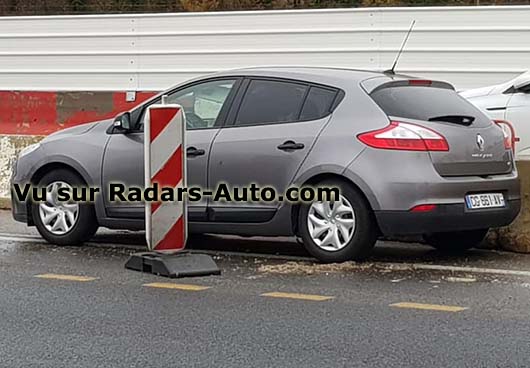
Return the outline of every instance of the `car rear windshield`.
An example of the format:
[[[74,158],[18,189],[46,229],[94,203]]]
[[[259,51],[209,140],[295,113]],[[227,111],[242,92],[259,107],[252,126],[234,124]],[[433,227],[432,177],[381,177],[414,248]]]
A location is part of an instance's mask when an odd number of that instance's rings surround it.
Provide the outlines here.
[[[453,90],[449,89],[421,86],[397,86],[388,88],[376,89],[370,96],[388,116],[397,117],[427,121],[437,121],[457,124],[465,126],[473,125],[475,127],[486,126],[490,123],[490,119],[477,108],[458,94]]]

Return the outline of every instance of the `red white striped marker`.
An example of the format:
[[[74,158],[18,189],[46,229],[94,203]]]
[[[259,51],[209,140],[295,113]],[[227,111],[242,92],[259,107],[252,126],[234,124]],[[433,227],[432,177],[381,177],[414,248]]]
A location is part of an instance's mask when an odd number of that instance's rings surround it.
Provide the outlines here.
[[[160,104],[149,106],[144,123],[144,142],[145,188],[152,187],[155,182],[159,188],[166,187],[177,188],[186,186],[185,135],[185,119],[181,106],[172,104]],[[187,214],[185,201],[177,201],[171,202],[167,201],[159,203],[145,202],[146,238],[149,249],[157,251],[176,251],[184,249],[187,238]]]

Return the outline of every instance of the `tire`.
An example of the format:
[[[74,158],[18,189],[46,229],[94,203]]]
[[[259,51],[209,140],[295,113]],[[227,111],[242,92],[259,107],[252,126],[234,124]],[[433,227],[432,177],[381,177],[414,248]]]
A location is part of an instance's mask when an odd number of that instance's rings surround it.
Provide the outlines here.
[[[338,181],[325,181],[317,184],[322,187],[339,187],[340,195],[348,202],[342,202],[342,197],[340,203],[347,205],[348,203],[353,211],[354,226],[348,233],[351,238],[346,242],[347,238],[343,237],[341,232],[336,229],[339,227],[339,221],[336,216],[332,225],[333,216],[321,218],[327,225],[322,226],[331,226],[331,229],[318,236],[319,231],[315,226],[310,224],[310,222],[314,224],[315,220],[310,220],[317,218],[319,225],[321,217],[315,207],[312,209],[313,204],[319,206],[319,202],[309,203],[305,203],[300,206],[298,221],[298,228],[306,250],[320,261],[326,263],[342,262],[352,260],[360,261],[365,259],[369,254],[373,248],[378,236],[378,230],[374,216],[370,206],[362,194],[350,185],[346,183]],[[341,248],[326,246],[325,241],[329,231],[333,234],[333,225],[339,236],[339,241],[342,240],[344,244]],[[342,221],[350,219],[349,215],[345,212],[341,216]],[[313,226],[313,234],[317,235],[314,239],[311,235],[310,226]],[[332,212],[337,203],[329,205]],[[322,243],[317,245],[316,239]]]
[[[66,208],[73,204],[68,204],[60,203],[56,205],[51,204],[45,201],[46,211],[54,210],[58,212],[57,219],[47,224],[44,223],[41,213],[41,202],[36,202],[32,203],[32,216],[34,223],[42,237],[50,243],[58,245],[78,245],[88,240],[94,235],[98,228],[97,218],[93,204],[87,203],[78,203],[78,208],[74,216],[75,220],[72,222],[66,214]],[[56,169],[44,175],[37,185],[39,188],[53,186],[53,183],[62,183],[61,186],[68,185],[72,187],[82,187],[87,185],[80,176],[70,170],[64,169]],[[50,229],[61,216],[65,217],[66,225],[71,225],[69,229],[65,229],[52,231]],[[43,210],[42,213],[50,213]],[[74,212],[70,210],[67,212]]]
[[[461,253],[480,244],[485,237],[489,229],[479,229],[477,230],[473,230],[454,232],[448,232],[425,234],[423,237],[426,243],[440,251],[447,253]]]

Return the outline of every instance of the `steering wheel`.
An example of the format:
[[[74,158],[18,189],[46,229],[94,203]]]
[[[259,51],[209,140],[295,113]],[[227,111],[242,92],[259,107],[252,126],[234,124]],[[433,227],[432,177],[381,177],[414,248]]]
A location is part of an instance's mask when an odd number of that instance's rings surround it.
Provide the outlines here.
[[[206,122],[193,112],[187,112],[185,113],[186,117],[186,124],[191,128],[202,128],[206,126],[207,124]]]

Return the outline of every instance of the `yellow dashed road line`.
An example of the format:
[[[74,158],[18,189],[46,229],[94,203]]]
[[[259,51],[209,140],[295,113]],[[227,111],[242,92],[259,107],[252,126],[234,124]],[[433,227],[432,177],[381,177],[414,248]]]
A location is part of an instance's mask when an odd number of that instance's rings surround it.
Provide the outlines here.
[[[36,275],[33,277],[44,279],[50,279],[59,280],[70,281],[85,282],[97,280],[99,278],[93,277],[83,276],[71,275],[57,274],[47,273],[49,274],[44,274]]]
[[[410,302],[400,302],[398,303],[390,304],[390,307],[424,310],[451,312],[460,312],[469,308],[465,307],[446,305],[430,304]],[[270,292],[261,294],[261,296],[266,297],[314,301],[326,301],[334,299],[334,296],[329,296],[310,294],[279,292]],[[212,288],[207,286],[188,284],[183,284],[160,282],[155,282],[142,285],[146,287],[190,291],[202,291]],[[68,281],[85,282],[94,281],[99,278],[96,277],[47,273],[33,276],[42,279],[47,279]]]
[[[453,312],[460,312],[469,308],[464,307],[445,305],[428,304],[408,302],[401,302],[399,303],[391,304],[390,307],[405,308],[411,309],[430,310],[436,311]]]
[[[299,300],[320,301],[324,301],[333,299],[335,297],[329,296],[307,294],[291,293],[279,292],[271,292],[267,293],[261,294],[261,296],[278,298],[297,299]]]
[[[190,291],[200,291],[208,289],[210,289],[210,287],[198,285],[186,284],[166,283],[158,282],[154,282],[156,283],[152,283],[144,284],[143,286],[156,288],[171,289]]]

